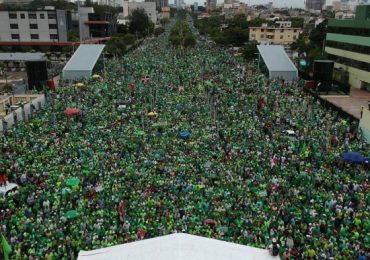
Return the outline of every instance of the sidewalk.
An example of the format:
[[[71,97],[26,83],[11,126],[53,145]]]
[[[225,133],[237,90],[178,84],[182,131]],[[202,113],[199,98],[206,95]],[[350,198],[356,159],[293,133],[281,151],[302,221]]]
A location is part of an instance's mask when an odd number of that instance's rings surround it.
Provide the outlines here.
[[[333,96],[329,95],[321,95],[320,97],[338,107],[342,109],[355,117],[355,118],[360,119],[362,106],[363,107],[367,108],[368,106],[368,101],[370,101],[370,92],[368,92],[364,90],[356,89],[352,88],[349,96],[341,96],[337,95]]]

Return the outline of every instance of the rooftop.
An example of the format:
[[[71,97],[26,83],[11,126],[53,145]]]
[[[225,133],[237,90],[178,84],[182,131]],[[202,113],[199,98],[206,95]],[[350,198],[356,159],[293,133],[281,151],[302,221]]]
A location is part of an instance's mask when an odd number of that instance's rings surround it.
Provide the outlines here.
[[[283,46],[279,45],[258,45],[257,47],[259,52],[263,59],[269,71],[297,71],[297,69],[286,53]]]

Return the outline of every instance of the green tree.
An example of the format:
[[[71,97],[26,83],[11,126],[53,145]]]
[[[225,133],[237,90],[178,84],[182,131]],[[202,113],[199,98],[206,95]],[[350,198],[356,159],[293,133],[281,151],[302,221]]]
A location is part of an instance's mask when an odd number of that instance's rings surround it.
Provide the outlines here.
[[[231,27],[227,28],[223,32],[225,40],[228,43],[226,44],[231,44],[236,46],[240,46],[247,42],[249,38],[249,34],[247,29],[243,29],[239,27]]]
[[[121,37],[112,37],[106,44],[106,51],[112,55],[120,57],[124,55],[126,52],[126,45],[123,38]]]
[[[132,13],[129,18],[130,22],[129,23],[129,32],[134,34],[138,33],[142,36],[146,35],[147,32],[149,27],[149,18],[147,14],[145,13],[144,9],[135,9]]]
[[[259,43],[256,41],[250,41],[250,42],[246,44],[243,48],[242,53],[244,58],[249,61],[250,60],[252,60],[257,57],[256,54],[257,52],[258,54],[257,44]]]
[[[293,17],[291,18],[290,19],[291,23],[292,21],[292,27],[295,28],[303,28],[304,24],[304,19],[301,17]]]
[[[248,28],[248,24],[246,16],[243,14],[237,14],[239,15],[235,15],[232,19],[231,18],[228,22],[229,27],[235,27],[244,28]]]
[[[160,19],[160,23],[163,27],[164,26],[170,22],[170,19],[166,17]]]
[[[327,26],[328,20],[324,20],[324,21],[316,26],[311,32],[309,38],[312,42],[319,46],[322,46],[324,41],[326,37],[327,30]]]
[[[79,40],[79,35],[77,31],[75,30],[69,30],[67,35],[68,39],[68,41],[74,42],[78,42]]]
[[[125,24],[118,24],[117,29],[117,33],[120,34],[124,34],[128,33],[128,26]]]

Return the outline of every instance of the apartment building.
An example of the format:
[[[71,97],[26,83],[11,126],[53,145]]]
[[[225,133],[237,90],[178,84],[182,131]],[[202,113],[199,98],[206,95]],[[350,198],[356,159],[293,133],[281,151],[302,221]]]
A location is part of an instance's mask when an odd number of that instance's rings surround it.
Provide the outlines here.
[[[286,28],[262,26],[263,27],[250,27],[249,30],[249,39],[251,40],[255,40],[259,43],[278,44],[282,45],[286,45],[290,44],[294,42],[298,39],[301,28]]]

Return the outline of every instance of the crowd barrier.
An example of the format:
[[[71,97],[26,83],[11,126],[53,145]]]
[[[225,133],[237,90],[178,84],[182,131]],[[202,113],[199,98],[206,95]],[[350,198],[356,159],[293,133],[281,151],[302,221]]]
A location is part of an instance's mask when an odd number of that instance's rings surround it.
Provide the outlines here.
[[[44,107],[46,102],[45,95],[16,95],[7,97],[0,102],[3,104],[15,104],[21,102],[27,102],[27,103],[5,116],[0,121],[0,132],[3,132],[19,122],[20,121],[28,121],[32,114]],[[4,110],[4,106],[1,106],[1,109]]]

